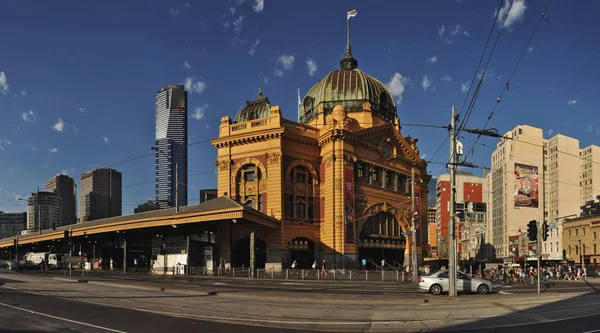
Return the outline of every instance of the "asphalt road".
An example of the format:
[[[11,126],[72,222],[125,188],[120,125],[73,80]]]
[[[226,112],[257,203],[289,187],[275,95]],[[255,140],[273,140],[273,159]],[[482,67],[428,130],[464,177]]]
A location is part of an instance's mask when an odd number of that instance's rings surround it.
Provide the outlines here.
[[[7,333],[61,332],[59,333],[86,332],[94,333],[101,332],[208,332],[260,332],[271,333],[288,332],[288,330],[253,326],[245,326],[172,317],[146,312],[97,305],[57,298],[26,293],[19,291],[0,288],[0,332]]]

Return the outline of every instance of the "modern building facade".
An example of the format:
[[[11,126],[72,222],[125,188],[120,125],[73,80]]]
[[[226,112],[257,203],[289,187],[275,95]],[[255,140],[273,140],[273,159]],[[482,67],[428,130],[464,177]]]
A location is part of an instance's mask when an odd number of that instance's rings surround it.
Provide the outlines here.
[[[77,186],[73,178],[66,175],[59,174],[51,178],[45,182],[45,191],[54,193],[61,198],[62,206],[62,216],[59,226],[74,224],[77,222]]]
[[[509,245],[509,236],[519,235],[523,231],[527,231],[527,223],[532,220],[544,218],[544,196],[542,175],[544,168],[544,141],[542,129],[520,124],[511,131],[507,132],[497,145],[491,159],[491,188],[492,200],[491,204],[492,216],[491,224],[492,244],[495,249],[497,258],[514,258]]]
[[[591,145],[580,150],[579,154],[581,158],[580,174],[581,190],[580,188],[581,201],[581,205],[584,205],[588,202],[595,200],[600,194],[600,186],[598,184],[594,190],[593,179],[597,180],[597,185],[600,181],[600,147],[595,145]]]
[[[156,132],[155,177],[156,181],[155,190],[155,200],[162,208],[175,207],[175,200],[178,206],[187,206],[188,181],[187,177],[188,161],[188,124],[187,93],[183,85],[169,85],[159,91],[156,97]]]
[[[137,206],[134,210],[134,212],[135,214],[144,212],[156,210],[160,209],[160,206],[156,203],[154,201],[148,200],[148,201],[144,203]]]
[[[200,190],[200,203],[201,203],[214,199],[218,197],[218,190],[216,189],[203,189],[205,190]]]
[[[416,138],[403,137],[394,98],[383,83],[358,69],[358,63],[348,49],[340,63],[341,69],[332,71],[308,91],[300,106],[299,122],[284,119],[281,109],[270,102],[260,90],[256,99],[249,101],[233,120],[223,116],[219,129],[219,137],[211,141],[217,150],[218,194],[236,200],[280,221],[280,228],[275,230],[256,227],[256,246],[265,250],[257,251],[257,266],[288,267],[295,259],[300,268],[310,268],[313,262],[326,260],[328,267],[358,267],[361,259],[378,264],[383,258],[389,263],[411,264],[412,244],[416,246],[418,260],[427,255],[427,218],[414,218],[427,216],[428,175],[426,162],[419,157]],[[250,229],[238,227],[229,237],[229,225],[223,225],[224,242],[217,241],[219,254],[235,266],[244,264]],[[415,242],[409,232],[416,225]],[[410,209],[414,198],[416,215]],[[296,119],[296,110],[289,115]],[[413,184],[415,196],[410,197]]]
[[[33,193],[28,199],[27,216],[27,227],[28,233],[49,229],[60,225],[62,218],[62,199],[53,192],[38,191]]]
[[[102,168],[89,171],[81,175],[80,184],[81,188],[80,195],[80,222],[84,222],[108,217],[119,216],[122,214],[122,174],[114,169],[106,168]]]
[[[433,257],[437,252],[437,236],[436,205],[429,205],[427,212],[427,219],[428,237],[427,241],[431,249],[431,253],[427,255]]]
[[[459,258],[468,259],[473,254],[477,252],[481,244],[485,244],[487,240],[485,231],[487,218],[486,213],[485,194],[488,192],[487,187],[487,183],[484,177],[475,176],[470,172],[462,172],[458,171],[456,175],[456,193],[455,197],[456,215],[456,220],[457,250],[459,254]],[[448,254],[449,238],[450,198],[450,177],[448,173],[438,176],[436,190],[436,219],[438,238],[438,245],[439,255],[446,258]]]
[[[23,230],[27,228],[27,212],[19,213],[5,213],[0,210],[0,239],[9,237],[13,237]]]
[[[576,217],[580,210],[580,201],[575,199],[581,194],[580,173],[573,171],[581,169],[583,156],[580,158],[579,140],[558,134],[544,141],[544,169],[543,173],[544,191],[544,220],[549,222],[549,236],[547,241],[542,241],[541,247],[542,258],[547,260],[558,261],[563,259],[562,246],[562,223],[564,219]]]

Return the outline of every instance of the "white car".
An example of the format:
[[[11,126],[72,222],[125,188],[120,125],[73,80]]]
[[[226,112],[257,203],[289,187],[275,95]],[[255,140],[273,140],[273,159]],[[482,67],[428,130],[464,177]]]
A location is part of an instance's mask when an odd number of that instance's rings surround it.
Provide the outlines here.
[[[426,276],[420,276],[419,281],[419,288],[422,290],[426,290],[435,295],[438,295],[449,290],[449,274],[448,270],[440,270]],[[472,278],[461,272],[457,272],[457,292],[476,292],[480,294],[486,294],[492,291],[493,287],[491,282],[487,280],[475,278]]]

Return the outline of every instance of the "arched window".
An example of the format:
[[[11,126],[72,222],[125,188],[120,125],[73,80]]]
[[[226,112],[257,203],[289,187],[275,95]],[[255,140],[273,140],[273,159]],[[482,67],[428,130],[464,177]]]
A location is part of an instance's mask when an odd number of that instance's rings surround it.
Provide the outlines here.
[[[287,218],[294,219],[306,219],[310,220],[314,219],[314,214],[313,179],[313,175],[306,167],[299,165],[293,168],[292,168],[286,180],[288,183],[284,197],[284,214]]]
[[[401,236],[401,230],[400,226],[398,222],[392,214],[387,212],[378,212],[378,213],[368,218],[363,227],[361,231],[361,237],[366,237],[370,235],[397,237]]]
[[[262,180],[262,171],[254,164],[245,164],[238,172],[236,176],[237,201],[262,212],[263,206],[262,208],[263,195],[260,191],[260,184]]]

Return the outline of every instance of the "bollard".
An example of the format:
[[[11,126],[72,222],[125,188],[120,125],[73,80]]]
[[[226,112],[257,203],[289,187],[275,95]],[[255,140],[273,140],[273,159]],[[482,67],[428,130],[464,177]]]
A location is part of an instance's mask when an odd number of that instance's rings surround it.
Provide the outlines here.
[[[399,272],[400,271],[396,270],[396,282],[400,281],[399,280]]]
[[[301,270],[302,280],[304,280],[304,270],[303,269]]]
[[[382,267],[382,281],[384,281],[384,271]]]
[[[368,281],[368,272],[369,271],[365,270],[365,281]]]
[[[349,280],[352,281],[352,270],[350,270],[349,276]]]
[[[235,277],[235,268],[232,268],[232,277]]]
[[[289,271],[290,270],[286,269],[286,275],[285,279],[288,280],[289,275]]]
[[[336,278],[336,270],[334,270],[333,273],[333,279],[335,282]]]

